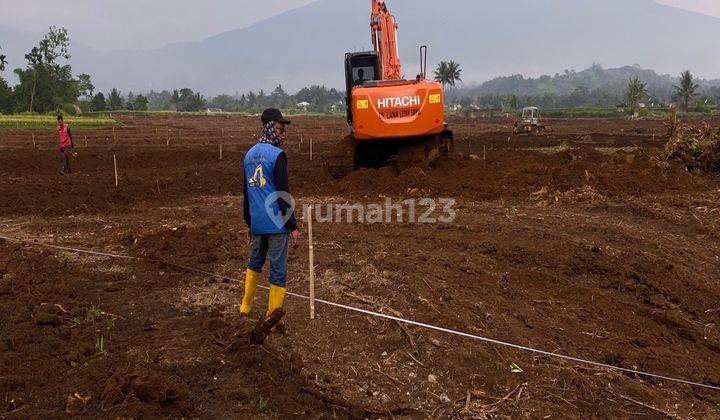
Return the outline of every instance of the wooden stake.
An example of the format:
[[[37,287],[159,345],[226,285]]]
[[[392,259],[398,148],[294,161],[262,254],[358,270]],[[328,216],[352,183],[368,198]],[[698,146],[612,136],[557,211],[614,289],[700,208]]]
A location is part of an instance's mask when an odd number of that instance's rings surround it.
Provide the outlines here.
[[[487,160],[486,159],[486,147],[487,146],[483,145],[483,161]]]
[[[158,192],[158,197],[159,197],[161,193],[160,190],[159,182],[157,178],[156,179],[157,190]]]
[[[117,188],[119,184],[118,182],[118,178],[117,163],[116,156],[114,153],[113,158],[114,162],[115,180],[115,185]]]
[[[303,141],[303,136],[304,135],[300,134],[300,143],[299,141],[298,146],[299,150],[297,151],[301,152],[301,148]]]
[[[169,136],[169,129],[167,129],[166,136],[166,146],[169,146],[170,141]]]
[[[89,146],[88,145],[88,143],[87,136],[84,136],[85,143],[85,147]]]
[[[309,276],[310,281],[309,292],[310,312],[310,316],[311,320],[315,320],[315,282],[314,259],[313,231],[312,228],[312,207],[307,205],[307,221],[308,225],[309,257]]]
[[[36,144],[35,135],[33,132],[32,136],[33,148],[36,148]]]
[[[311,136],[310,141],[310,161],[314,160],[313,159],[313,140]]]
[[[223,158],[223,145],[221,142],[220,147],[220,159],[222,162]]]

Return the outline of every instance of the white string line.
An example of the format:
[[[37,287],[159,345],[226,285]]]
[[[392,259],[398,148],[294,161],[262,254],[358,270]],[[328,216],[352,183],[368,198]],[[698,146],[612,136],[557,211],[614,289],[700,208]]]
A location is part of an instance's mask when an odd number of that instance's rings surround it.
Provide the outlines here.
[[[327,305],[363,314],[411,325],[485,342],[543,355],[595,366],[618,371],[675,382],[708,389],[720,390],[720,387],[678,378],[651,373],[633,369],[625,368],[571,356],[554,353],[521,345],[471,334],[451,329],[436,326],[354,307],[320,299],[314,301]],[[86,250],[34,242],[30,244],[57,249],[99,256],[132,260],[159,262],[171,266],[221,279],[240,282],[240,279],[213,273],[157,259],[144,258]],[[287,291],[287,295],[305,300],[309,300],[308,296]],[[27,242],[22,240],[0,235],[0,239],[17,242]],[[261,289],[269,290],[267,286],[258,285]]]

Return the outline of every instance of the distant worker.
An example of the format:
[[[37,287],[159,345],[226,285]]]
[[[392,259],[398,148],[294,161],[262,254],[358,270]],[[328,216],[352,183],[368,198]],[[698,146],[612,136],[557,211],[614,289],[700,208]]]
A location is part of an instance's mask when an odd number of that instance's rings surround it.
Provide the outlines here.
[[[249,228],[248,236],[251,246],[251,254],[248,262],[245,283],[244,295],[239,309],[240,313],[247,316],[251,311],[259,279],[268,254],[270,258],[270,271],[269,278],[270,288],[266,319],[275,311],[283,307],[286,293],[288,256],[290,241],[295,249],[297,247],[298,233],[288,179],[288,164],[286,154],[281,148],[285,139],[286,127],[292,122],[285,118],[278,109],[271,108],[264,111],[261,117],[263,132],[257,144],[250,149],[245,157],[243,167],[244,183],[244,218]]]
[[[59,139],[59,149],[62,156],[60,174],[62,175],[71,173],[70,162],[70,156],[77,156],[74,152],[74,144],[71,131],[68,124],[64,123],[62,114],[57,116]]]
[[[359,69],[357,74],[358,74],[357,80],[355,81],[355,85],[358,86],[363,84],[365,80],[364,77],[364,69],[360,68],[362,69]]]

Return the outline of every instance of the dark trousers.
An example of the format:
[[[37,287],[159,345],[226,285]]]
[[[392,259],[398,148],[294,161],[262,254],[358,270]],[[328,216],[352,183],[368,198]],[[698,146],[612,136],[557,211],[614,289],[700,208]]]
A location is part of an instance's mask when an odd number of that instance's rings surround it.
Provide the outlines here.
[[[286,287],[287,275],[288,254],[290,241],[290,236],[287,232],[283,234],[269,234],[253,235],[251,243],[251,255],[248,261],[248,268],[256,272],[261,273],[266,260],[269,254],[270,262],[270,269],[269,282],[273,285],[280,287]]]
[[[70,157],[73,150],[73,146],[69,146],[61,149],[60,148],[60,152],[63,157],[62,157],[60,173],[63,174],[67,174],[71,173],[70,162]]]

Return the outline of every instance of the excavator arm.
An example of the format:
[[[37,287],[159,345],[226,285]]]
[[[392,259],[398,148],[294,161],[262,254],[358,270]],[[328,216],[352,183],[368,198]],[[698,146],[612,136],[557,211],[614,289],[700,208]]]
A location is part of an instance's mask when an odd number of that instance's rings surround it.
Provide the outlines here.
[[[379,54],[380,72],[383,80],[398,80],[402,78],[401,65],[398,52],[397,35],[398,26],[395,18],[389,10],[383,0],[371,0],[372,4],[371,24],[372,32],[372,38],[375,50]]]

